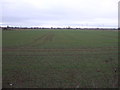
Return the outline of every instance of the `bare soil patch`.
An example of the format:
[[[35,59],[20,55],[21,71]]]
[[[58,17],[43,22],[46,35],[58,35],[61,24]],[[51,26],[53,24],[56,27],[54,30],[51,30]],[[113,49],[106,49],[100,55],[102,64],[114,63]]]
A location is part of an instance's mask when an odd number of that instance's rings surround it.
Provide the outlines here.
[[[94,51],[95,52],[103,50],[114,50],[112,51],[117,50],[118,50],[118,47],[100,47],[96,48],[90,48],[78,49],[80,48],[76,49],[43,49],[37,48],[39,49],[35,48],[5,48],[1,49],[4,51],[2,52],[7,51],[12,51],[10,52],[18,51],[22,52],[22,51],[35,52],[33,51],[38,52],[58,52],[71,51],[87,51],[87,52],[91,51],[89,52]]]

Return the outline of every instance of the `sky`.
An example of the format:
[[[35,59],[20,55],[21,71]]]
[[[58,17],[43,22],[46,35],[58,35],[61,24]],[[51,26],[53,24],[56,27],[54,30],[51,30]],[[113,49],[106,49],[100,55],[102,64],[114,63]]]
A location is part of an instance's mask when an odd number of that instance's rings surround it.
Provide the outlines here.
[[[67,26],[74,27],[106,27],[117,28],[118,26],[118,1],[120,0],[0,0],[0,17],[3,17],[1,18],[0,19],[0,26],[11,26],[30,27],[69,27]]]

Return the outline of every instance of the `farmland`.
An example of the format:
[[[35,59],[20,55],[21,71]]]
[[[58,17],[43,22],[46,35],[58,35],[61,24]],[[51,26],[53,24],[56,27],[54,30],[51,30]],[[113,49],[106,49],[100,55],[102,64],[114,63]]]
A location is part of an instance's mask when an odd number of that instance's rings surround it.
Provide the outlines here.
[[[110,31],[102,30],[71,30],[44,30],[40,29],[42,30],[18,30],[4,31],[2,32],[3,38],[2,42],[3,46],[2,45],[3,51],[2,59],[3,71],[3,88],[111,88],[118,87],[118,32],[116,31],[108,30]],[[9,84],[13,84],[12,86]]]

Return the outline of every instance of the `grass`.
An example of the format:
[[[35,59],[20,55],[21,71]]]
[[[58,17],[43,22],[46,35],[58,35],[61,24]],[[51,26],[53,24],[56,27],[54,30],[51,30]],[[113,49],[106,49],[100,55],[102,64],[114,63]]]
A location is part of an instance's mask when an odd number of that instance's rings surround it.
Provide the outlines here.
[[[44,88],[113,88],[118,87],[118,73],[117,69],[118,65],[118,32],[114,31],[110,31],[80,30],[32,30],[28,31],[24,30],[22,31],[18,31],[12,30],[14,31],[3,31],[3,89],[4,87],[11,88]],[[14,85],[10,86],[10,84],[11,83]]]

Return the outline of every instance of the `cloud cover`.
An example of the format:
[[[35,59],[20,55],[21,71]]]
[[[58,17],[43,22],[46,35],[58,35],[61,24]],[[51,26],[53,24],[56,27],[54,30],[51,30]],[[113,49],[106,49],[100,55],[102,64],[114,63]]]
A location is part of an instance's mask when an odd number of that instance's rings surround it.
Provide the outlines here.
[[[30,27],[32,26],[36,26],[43,27],[41,26],[48,27],[64,27],[68,26],[75,27],[117,27],[118,25],[118,1],[120,0],[3,0],[1,1],[2,5],[1,7],[2,9],[2,25],[19,26],[26,26]]]

